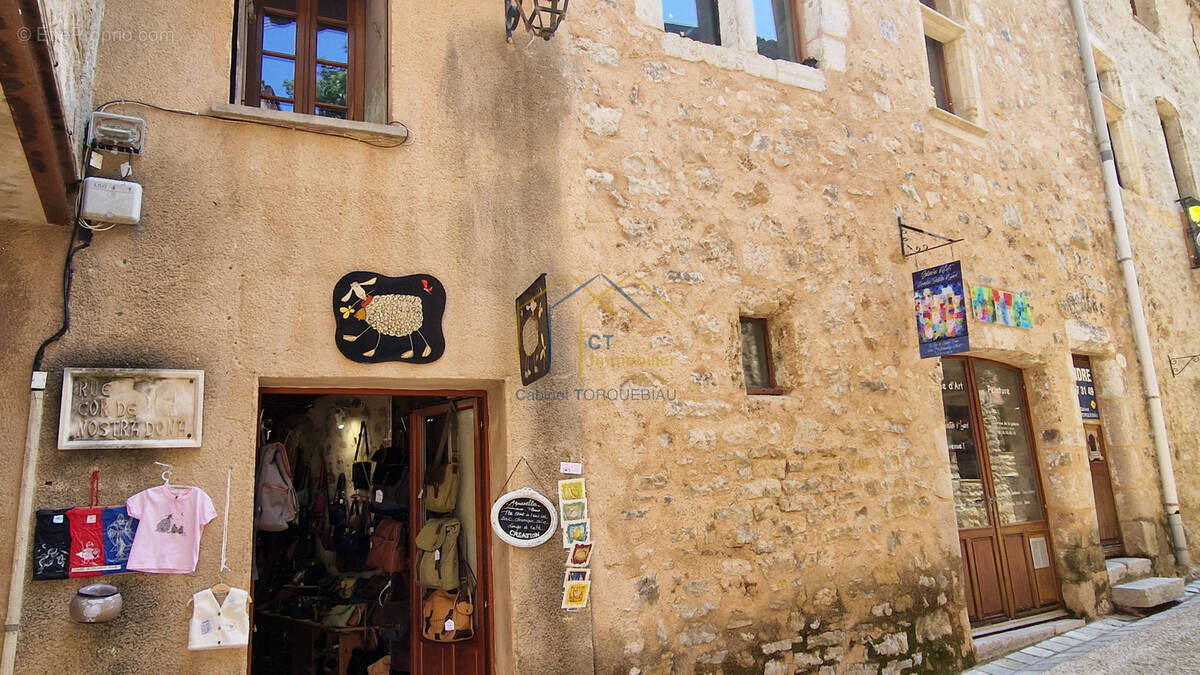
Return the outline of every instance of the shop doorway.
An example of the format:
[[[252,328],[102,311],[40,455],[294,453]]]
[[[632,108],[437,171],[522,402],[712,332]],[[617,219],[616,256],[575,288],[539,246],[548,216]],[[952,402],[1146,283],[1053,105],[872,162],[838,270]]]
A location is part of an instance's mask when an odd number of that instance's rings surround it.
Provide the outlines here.
[[[256,484],[253,613],[250,671],[256,675],[307,673],[449,673],[473,675],[491,672],[490,576],[485,506],[487,493],[486,398],[483,392],[417,392],[262,388],[260,392],[260,440]],[[298,508],[294,522],[281,525],[270,515],[275,501],[263,465],[290,470]],[[416,540],[427,522],[453,522],[459,533],[453,544],[447,537],[425,555],[436,563],[418,570],[423,553]],[[438,577],[456,610],[472,610],[428,621],[423,608],[433,606],[430,572]],[[447,485],[445,465],[456,465],[457,490],[429,489],[428,484]],[[436,643],[425,635],[434,632],[461,639]]]
[[[1021,371],[1005,365],[976,358],[942,358],[943,376],[942,391],[956,512],[964,567],[967,612],[973,624],[1012,619],[1061,604],[1060,588],[1052,564],[1050,541]]]
[[[1124,556],[1124,549],[1121,537],[1108,459],[1108,453],[1104,443],[1102,427],[1098,424],[1085,424],[1084,428],[1101,545],[1106,558]]]

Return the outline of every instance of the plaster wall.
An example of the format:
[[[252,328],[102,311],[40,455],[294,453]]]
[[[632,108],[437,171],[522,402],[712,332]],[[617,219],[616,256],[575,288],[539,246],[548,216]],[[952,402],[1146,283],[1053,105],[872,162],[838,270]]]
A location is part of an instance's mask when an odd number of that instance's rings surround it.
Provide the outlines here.
[[[1141,467],[1148,443],[1082,84],[1067,3],[963,3],[964,41],[979,72],[982,135],[931,112],[919,4],[825,2],[847,46],[845,71],[822,70],[823,92],[707,59],[673,46],[627,6],[582,3],[552,41],[503,43],[497,8],[439,4],[423,7],[419,23],[391,4],[390,115],[412,130],[410,143],[390,150],[312,134],[120,106],[147,119],[151,144],[133,168],[146,190],[141,224],[104,233],[78,259],[72,330],[52,350],[35,506],[66,506],[87,500],[87,472],[100,467],[104,502],[115,502],[158,481],[151,460],[172,461],[180,478],[220,496],[227,465],[234,468],[227,583],[248,586],[257,388],[261,385],[487,389],[491,482],[495,492],[522,455],[535,467],[513,479],[549,491],[560,459],[584,462],[596,548],[590,609],[560,612],[561,548],[510,549],[493,540],[496,663],[499,672],[671,672],[817,668],[949,670],[972,659],[936,360],[918,359],[911,295],[912,271],[960,258],[968,282],[1029,293],[1035,302],[1033,331],[971,323],[972,354],[1024,368],[1058,574],[1068,608],[1088,617],[1103,610],[1105,587],[1070,359],[1071,350],[1103,356],[1111,377],[1130,385],[1101,390],[1126,421],[1128,464]],[[19,656],[22,672],[244,671],[245,654],[186,652],[186,597],[218,580],[219,530],[206,532],[196,575],[118,577],[130,609],[103,627],[71,624],[63,609],[78,582],[29,583]],[[202,367],[206,372],[205,446],[197,451],[55,451],[53,434],[62,366]],[[170,30],[174,41],[101,43],[95,100],[128,99],[197,112],[228,96],[232,3],[107,0],[103,30]],[[329,293],[337,278],[354,269],[435,275],[448,287],[446,356],[427,366],[352,363],[335,350]],[[513,299],[541,272],[570,286],[604,272],[654,316],[584,297],[555,311],[552,375],[521,388],[513,352]],[[2,263],[23,273],[0,301],[13,317],[33,298],[53,307],[55,293],[38,282],[64,245],[20,226],[9,235]],[[780,396],[745,395],[738,315],[768,318]],[[911,259],[900,255],[895,218],[964,241]],[[653,363],[591,366],[586,336],[612,335],[612,354],[657,357]],[[668,389],[669,401],[578,400],[579,390]],[[37,340],[17,332],[2,372],[22,372]],[[1117,472],[1126,494],[1158,494],[1152,471]],[[5,457],[19,456],[23,417],[6,418]],[[0,394],[6,408],[21,409],[23,380]],[[567,391],[567,401],[528,401],[529,391]],[[1145,551],[1161,557],[1166,543],[1152,530]]]
[[[1194,411],[1200,388],[1200,375],[1191,368],[1173,377],[1169,358],[1197,353],[1195,336],[1200,324],[1187,308],[1194,307],[1200,294],[1200,280],[1189,266],[1187,241],[1176,201],[1179,197],[1160,120],[1160,101],[1177,111],[1183,132],[1184,156],[1176,159],[1195,171],[1200,138],[1200,123],[1191,104],[1200,93],[1195,83],[1200,75],[1200,55],[1192,38],[1198,20],[1195,8],[1182,0],[1157,0],[1158,25],[1156,31],[1130,15],[1128,5],[1117,0],[1085,2],[1096,43],[1112,61],[1125,107],[1124,117],[1135,151],[1124,159],[1142,179],[1121,191],[1157,368],[1189,549],[1194,560],[1200,552],[1196,519],[1200,517],[1200,488],[1195,469],[1200,464],[1200,449],[1196,439],[1200,429]],[[1119,462],[1114,479],[1118,486],[1118,509],[1126,509],[1135,502],[1149,507],[1149,493],[1123,496],[1127,476],[1137,466],[1154,467],[1152,445],[1133,442],[1122,458],[1115,449],[1111,452]],[[1126,539],[1142,539],[1144,527],[1138,525],[1122,531]]]

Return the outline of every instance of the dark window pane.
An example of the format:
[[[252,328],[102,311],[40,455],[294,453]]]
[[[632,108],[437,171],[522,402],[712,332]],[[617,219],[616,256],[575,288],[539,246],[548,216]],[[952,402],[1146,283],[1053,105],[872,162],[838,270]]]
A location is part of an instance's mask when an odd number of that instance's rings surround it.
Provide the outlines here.
[[[263,17],[262,38],[262,50],[285,54],[294,55],[296,44],[296,19],[266,15]]]
[[[1111,125],[1106,123],[1106,127],[1108,131],[1110,142],[1110,146],[1113,153],[1113,164],[1116,175],[1118,185],[1124,188],[1121,176],[1120,167],[1120,159],[1116,156],[1115,143],[1113,140],[1113,133]]]
[[[317,64],[316,103],[329,103],[342,106],[347,106],[347,69],[343,67],[330,66]]]
[[[348,38],[345,29],[321,25],[317,33],[317,59],[331,61],[342,63],[348,63]]]
[[[754,320],[741,320],[742,361],[746,388],[768,388],[774,385],[770,382],[766,353],[766,322]]]
[[[296,0],[264,0],[263,5],[266,8],[278,9],[295,12],[297,9],[297,4]]]
[[[972,427],[971,404],[964,361],[954,359],[942,359],[943,372],[942,391],[946,435],[948,446],[956,515],[959,528],[969,528],[985,526],[989,523],[980,464]]]
[[[346,111],[343,110],[318,107],[317,112],[319,116],[342,119],[346,119]]]
[[[292,59],[264,55],[262,59],[260,95],[289,98],[294,98],[294,76],[295,65]]]
[[[320,0],[318,4],[318,15],[323,18],[343,20],[347,19],[347,0]]]
[[[754,0],[754,12],[756,25],[758,53],[769,58],[787,60],[795,62],[799,60],[799,52],[797,48],[794,29],[793,0]]]
[[[716,45],[720,44],[719,20],[716,0],[663,0],[663,10],[664,30],[695,40]]]
[[[997,510],[1001,525],[1042,520],[1042,510],[1038,492],[1031,439],[1024,415],[1020,372],[985,362],[977,362],[975,367],[982,425],[990,463]]]
[[[948,93],[945,69],[944,47],[942,43],[927,36],[925,37],[931,84],[934,94],[936,106],[949,112],[953,112],[952,103]]]

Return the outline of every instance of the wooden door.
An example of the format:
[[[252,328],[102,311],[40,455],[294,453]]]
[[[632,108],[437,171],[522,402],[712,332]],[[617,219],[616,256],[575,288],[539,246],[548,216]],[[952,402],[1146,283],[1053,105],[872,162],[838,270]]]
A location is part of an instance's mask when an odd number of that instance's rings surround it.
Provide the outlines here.
[[[1106,557],[1122,556],[1124,552],[1113,491],[1107,453],[1103,438],[1102,428],[1098,425],[1086,424],[1084,429],[1101,544]]]
[[[943,399],[957,517],[964,565],[965,600],[972,623],[1020,616],[1062,601],[1050,557],[1048,524],[1046,519],[1020,370],[980,359],[944,358],[943,363]]]
[[[473,398],[416,410],[410,414],[410,447],[414,449],[410,472],[412,484],[411,533],[418,533],[427,516],[423,502],[422,484],[426,468],[436,462],[439,444],[448,422],[447,413],[454,415],[452,435],[461,477],[458,501],[454,516],[462,522],[460,564],[469,564],[476,581],[474,592],[475,616],[475,635],[472,639],[451,643],[436,643],[422,638],[422,600],[427,591],[414,584],[412,589],[413,605],[411,640],[412,672],[424,675],[480,675],[491,672],[490,647],[490,574],[486,532],[488,525],[486,477],[485,412],[481,399]],[[416,546],[409,547],[416,554]]]

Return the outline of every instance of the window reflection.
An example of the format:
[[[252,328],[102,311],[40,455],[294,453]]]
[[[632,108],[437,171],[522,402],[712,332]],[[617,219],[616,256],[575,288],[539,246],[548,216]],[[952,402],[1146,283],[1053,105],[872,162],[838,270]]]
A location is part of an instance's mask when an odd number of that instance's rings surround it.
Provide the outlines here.
[[[720,36],[717,0],[663,0],[663,12],[664,30],[691,39],[710,44],[719,45],[721,41]]]
[[[757,49],[758,53],[769,58],[786,60],[795,62],[799,60],[799,53],[795,37],[795,29],[794,0],[754,0],[753,4],[757,37]]]

